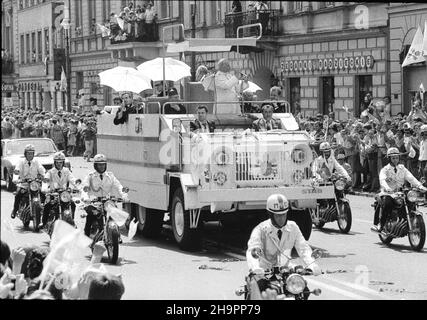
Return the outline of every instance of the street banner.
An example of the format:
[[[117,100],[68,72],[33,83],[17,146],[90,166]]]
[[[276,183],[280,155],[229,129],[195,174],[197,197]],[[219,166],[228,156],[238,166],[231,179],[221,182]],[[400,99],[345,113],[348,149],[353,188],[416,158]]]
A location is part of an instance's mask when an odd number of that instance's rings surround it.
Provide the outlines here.
[[[424,34],[423,43],[423,56],[427,56],[427,20],[425,20]]]
[[[61,79],[60,90],[62,91],[66,91],[67,89],[67,81],[66,74],[65,74],[63,66],[62,65]]]
[[[408,66],[408,65],[421,62],[426,61],[426,60],[423,55],[423,35],[420,26],[418,26],[418,28],[414,37],[411,45],[407,55],[402,65],[402,67]]]

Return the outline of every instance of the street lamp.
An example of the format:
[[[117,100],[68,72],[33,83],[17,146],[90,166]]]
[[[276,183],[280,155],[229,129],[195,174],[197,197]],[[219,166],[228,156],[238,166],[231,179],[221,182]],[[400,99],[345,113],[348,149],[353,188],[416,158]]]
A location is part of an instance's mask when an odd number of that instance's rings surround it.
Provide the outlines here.
[[[69,1],[65,0],[67,1],[64,1],[64,18],[61,24],[63,27],[65,32],[66,50],[66,64],[67,86],[67,92],[66,90],[67,98],[67,111],[71,112],[71,66],[69,46],[70,30],[70,14]]]

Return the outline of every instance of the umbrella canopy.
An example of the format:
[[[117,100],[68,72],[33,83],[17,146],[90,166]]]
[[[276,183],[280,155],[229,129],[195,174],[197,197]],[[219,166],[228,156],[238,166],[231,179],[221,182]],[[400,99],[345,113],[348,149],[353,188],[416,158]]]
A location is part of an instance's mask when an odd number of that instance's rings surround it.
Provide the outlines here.
[[[249,92],[255,92],[261,90],[262,92],[262,88],[257,85],[254,83],[250,81],[248,81],[249,86],[248,88],[244,90],[244,92],[248,91]]]
[[[137,70],[133,68],[127,67],[123,67],[119,66],[99,73],[100,79],[100,84],[108,86],[112,88],[117,91],[130,91],[135,93],[139,93],[147,89],[151,89],[151,85],[150,80]]]
[[[190,67],[185,63],[175,59],[171,58],[165,58],[165,81],[177,81],[185,77],[191,76]],[[153,81],[163,81],[163,58],[159,57],[141,64],[137,67],[138,70]]]

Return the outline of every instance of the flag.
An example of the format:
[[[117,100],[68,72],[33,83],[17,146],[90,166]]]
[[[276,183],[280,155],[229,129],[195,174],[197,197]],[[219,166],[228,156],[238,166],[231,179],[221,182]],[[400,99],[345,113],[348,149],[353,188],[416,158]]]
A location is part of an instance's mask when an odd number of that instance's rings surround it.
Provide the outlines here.
[[[67,89],[67,80],[65,72],[63,67],[62,65],[61,79],[60,90],[62,91],[66,91]]]
[[[423,43],[423,55],[426,56],[427,56],[427,20],[425,20],[424,34]]]
[[[421,94],[422,96],[425,92],[425,89],[423,85],[423,83],[421,83],[419,87],[419,91]]]
[[[423,55],[423,35],[420,27],[418,25],[418,28],[414,37],[411,45],[407,55],[402,65],[402,67],[404,67],[411,64],[426,61],[426,60]]]
[[[118,17],[117,18],[117,22],[119,26],[123,31],[124,29],[124,20],[122,18]]]
[[[102,35],[102,37],[106,37],[110,36],[110,32],[111,33],[109,28],[105,26],[98,23],[97,22],[97,26],[100,28]]]

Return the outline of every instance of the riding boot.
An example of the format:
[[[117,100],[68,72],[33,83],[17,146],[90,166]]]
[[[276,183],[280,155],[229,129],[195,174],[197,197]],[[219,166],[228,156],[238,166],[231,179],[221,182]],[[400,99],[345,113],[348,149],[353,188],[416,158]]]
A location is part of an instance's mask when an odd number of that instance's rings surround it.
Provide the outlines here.
[[[11,218],[14,219],[16,215],[16,213],[19,207],[20,202],[22,198],[22,195],[20,191],[22,189],[18,188],[15,196],[13,210],[11,214]]]

